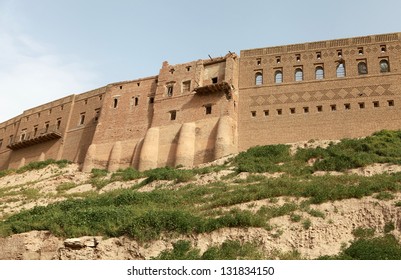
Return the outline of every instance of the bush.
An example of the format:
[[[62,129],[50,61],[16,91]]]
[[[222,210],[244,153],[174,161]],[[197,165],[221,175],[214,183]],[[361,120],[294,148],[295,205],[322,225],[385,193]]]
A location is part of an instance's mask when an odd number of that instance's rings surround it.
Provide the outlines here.
[[[112,174],[111,179],[113,181],[129,181],[134,180],[140,178],[144,176],[142,173],[135,169],[131,167],[129,167],[125,169],[120,169],[116,171],[116,172]]]
[[[193,180],[195,175],[193,171],[191,170],[185,170],[177,169],[169,167],[161,167],[163,168],[158,168],[145,171],[144,174],[147,178],[144,182],[149,183],[158,180],[170,180],[168,181],[174,180],[178,183],[179,182],[187,182]]]
[[[375,229],[371,228],[366,228],[358,227],[352,231],[352,234],[357,238],[368,238],[373,237],[375,233]]]

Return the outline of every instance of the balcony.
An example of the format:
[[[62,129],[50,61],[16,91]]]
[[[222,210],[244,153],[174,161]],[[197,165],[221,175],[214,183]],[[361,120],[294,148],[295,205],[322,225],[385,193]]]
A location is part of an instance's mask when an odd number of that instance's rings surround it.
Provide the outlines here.
[[[23,133],[11,141],[11,143],[6,147],[12,150],[16,150],[20,149],[41,143],[52,140],[61,138],[62,136],[61,131],[56,128],[56,126],[49,126],[51,127],[41,129],[41,130],[34,131],[27,133]]]
[[[226,95],[230,95],[231,91],[231,86],[226,82],[219,82],[221,83],[216,83],[208,85],[195,88],[194,91],[198,94],[208,94],[222,92],[226,94]]]

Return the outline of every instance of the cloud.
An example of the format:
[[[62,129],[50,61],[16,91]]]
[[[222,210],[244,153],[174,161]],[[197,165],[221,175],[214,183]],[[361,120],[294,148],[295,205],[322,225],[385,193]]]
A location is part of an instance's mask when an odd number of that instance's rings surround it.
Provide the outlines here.
[[[84,64],[79,58],[72,55],[60,54],[47,44],[39,41],[28,34],[26,34],[19,28],[18,15],[13,6],[11,1],[7,1],[0,5],[0,123],[20,114],[25,110],[56,99],[72,94],[81,92],[92,89],[95,81],[96,77],[90,65]]]

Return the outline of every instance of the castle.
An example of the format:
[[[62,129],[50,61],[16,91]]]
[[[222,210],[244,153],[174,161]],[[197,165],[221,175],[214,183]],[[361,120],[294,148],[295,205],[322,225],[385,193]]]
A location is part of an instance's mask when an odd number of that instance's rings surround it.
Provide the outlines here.
[[[93,168],[106,168],[110,171],[131,166],[143,170],[164,166],[191,166],[206,162],[259,145],[294,142],[312,139],[333,139],[361,137],[382,129],[401,129],[401,33],[394,33],[246,50],[242,50],[239,57],[231,52],[225,56],[175,65],[164,62],[157,76],[115,83],[81,94],[71,95],[25,111],[20,115],[0,124],[0,169],[17,168],[30,162],[51,159],[65,159],[81,164],[83,171],[89,171]]]

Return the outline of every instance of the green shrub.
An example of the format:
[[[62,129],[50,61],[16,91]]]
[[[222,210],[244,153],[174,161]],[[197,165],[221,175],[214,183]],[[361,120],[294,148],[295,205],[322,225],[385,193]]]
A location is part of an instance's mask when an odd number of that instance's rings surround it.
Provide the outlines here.
[[[302,217],[301,215],[296,214],[292,213],[290,216],[290,220],[293,222],[297,222],[301,221]]]
[[[105,169],[99,169],[93,168],[91,171],[91,177],[93,178],[104,177],[108,175],[108,171]]]
[[[352,234],[357,238],[368,238],[373,237],[375,233],[375,229],[371,228],[366,228],[358,227],[352,231]]]
[[[310,219],[306,219],[302,221],[302,225],[305,230],[309,229],[312,225],[312,223]]]
[[[64,192],[73,188],[77,186],[74,182],[66,182],[62,183],[56,187],[57,192],[60,193],[64,193]]]
[[[394,223],[390,222],[389,222],[385,224],[384,229],[384,233],[388,233],[394,230],[395,228]]]
[[[170,167],[161,167],[163,168],[158,168],[145,171],[144,174],[147,178],[145,182],[148,183],[158,180],[170,180],[168,181],[175,180],[177,183],[182,182],[188,182],[194,179],[194,172],[191,170],[187,170],[177,169]]]
[[[395,204],[396,207],[401,207],[401,201],[397,201]]]
[[[201,259],[200,253],[200,249],[192,249],[191,243],[188,241],[180,240],[173,244],[173,249],[171,250],[165,250],[160,253],[157,257],[151,259],[162,260],[197,260]]]
[[[112,174],[111,179],[113,181],[129,181],[134,180],[140,178],[144,176],[142,173],[135,169],[131,167],[129,167],[125,169],[120,169],[116,171],[116,172]]]
[[[376,199],[381,200],[391,200],[395,198],[395,197],[392,193],[384,191],[382,192],[381,192],[374,196]]]

